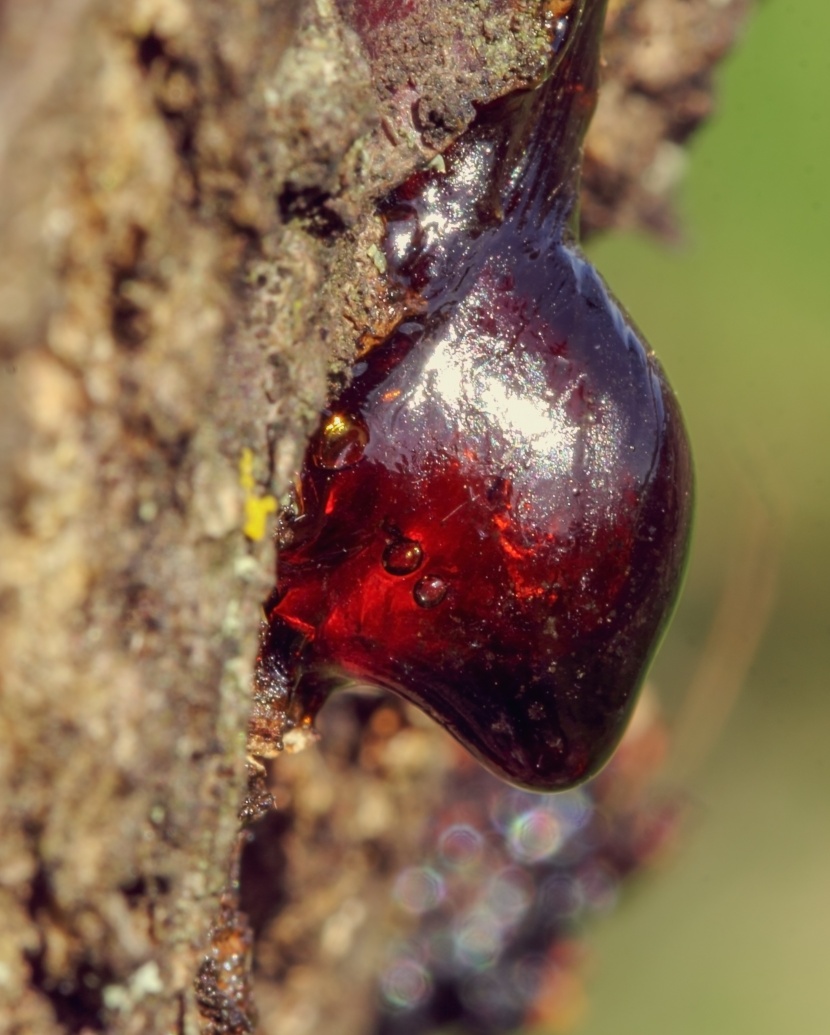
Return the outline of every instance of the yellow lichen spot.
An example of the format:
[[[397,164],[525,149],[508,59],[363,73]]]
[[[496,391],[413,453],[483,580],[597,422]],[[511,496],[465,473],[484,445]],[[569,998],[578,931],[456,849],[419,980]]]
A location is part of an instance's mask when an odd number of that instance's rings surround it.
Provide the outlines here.
[[[265,536],[268,525],[268,517],[277,511],[277,500],[269,495],[264,497],[246,497],[245,504],[245,521],[243,527],[243,533],[250,539],[256,541],[260,540]]]
[[[239,465],[239,477],[240,485],[247,495],[253,492],[255,485],[253,470],[254,457],[252,451],[247,447],[243,449]]]
[[[277,502],[274,496],[270,495],[260,496],[256,494],[256,481],[254,475],[254,456],[252,450],[245,448],[242,452],[239,465],[239,481],[244,493],[244,515],[243,532],[246,537],[254,541],[259,541],[266,535],[268,524],[268,517],[277,512]]]

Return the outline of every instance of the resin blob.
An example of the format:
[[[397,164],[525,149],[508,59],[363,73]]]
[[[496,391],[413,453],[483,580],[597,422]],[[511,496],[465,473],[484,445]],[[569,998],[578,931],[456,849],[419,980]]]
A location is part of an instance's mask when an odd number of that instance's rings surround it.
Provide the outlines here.
[[[538,88],[511,95],[483,109],[469,130],[443,155],[443,166],[416,174],[381,204],[389,275],[411,316],[356,366],[352,383],[330,406],[307,452],[294,509],[283,517],[277,586],[267,606],[268,627],[260,659],[251,735],[260,748],[293,726],[309,726],[330,690],[349,682],[386,687],[422,707],[495,773],[527,789],[558,790],[580,782],[601,767],[618,741],[677,593],[687,549],[692,495],[691,455],[678,406],[658,362],[577,245],[575,232],[582,140],[595,103],[599,44],[605,4],[587,1],[573,6],[568,27],[559,26],[551,74]]]

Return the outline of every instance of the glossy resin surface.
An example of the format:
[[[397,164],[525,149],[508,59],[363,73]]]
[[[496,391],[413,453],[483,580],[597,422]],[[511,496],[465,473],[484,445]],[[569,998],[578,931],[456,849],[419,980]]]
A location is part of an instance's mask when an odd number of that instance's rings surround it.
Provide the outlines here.
[[[385,686],[421,706],[492,770],[518,785],[539,790],[561,789],[583,780],[603,765],[619,739],[679,587],[689,536],[692,484],[689,447],[676,400],[657,361],[574,239],[581,144],[595,100],[603,5],[585,0],[557,30],[561,46],[549,78],[536,89],[512,95],[482,111],[468,132],[443,156],[443,167],[417,174],[383,202],[389,274],[412,315],[356,366],[352,385],[332,403],[306,455],[294,511],[284,516],[277,585],[269,603],[252,732],[262,738],[276,709],[285,712],[285,725],[310,723],[330,690],[346,682]]]

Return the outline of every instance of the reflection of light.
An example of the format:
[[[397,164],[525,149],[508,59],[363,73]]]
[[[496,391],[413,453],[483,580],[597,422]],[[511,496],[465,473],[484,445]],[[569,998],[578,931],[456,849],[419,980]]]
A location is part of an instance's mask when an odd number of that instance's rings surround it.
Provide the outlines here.
[[[547,966],[546,957],[535,955],[527,955],[515,961],[510,969],[510,982],[522,999],[527,1000],[533,998],[538,988],[540,978]]]
[[[488,907],[502,925],[513,925],[521,919],[530,904],[532,896],[532,880],[528,873],[516,867],[511,867],[502,871],[493,878],[486,891],[486,900]]]
[[[408,912],[418,915],[435,908],[443,899],[445,890],[442,878],[428,866],[407,868],[399,874],[394,887],[394,898]]]
[[[591,404],[584,402],[573,412],[574,393],[582,390],[578,374],[564,372],[557,390],[549,387],[549,358],[530,349],[517,352],[516,359],[522,366],[521,376],[513,382],[504,376],[505,354],[498,341],[491,340],[479,329],[467,333],[460,331],[460,319],[449,326],[445,334],[427,354],[420,381],[406,402],[415,418],[439,401],[444,413],[463,415],[466,426],[476,421],[470,414],[479,414],[483,430],[497,428],[518,466],[530,465],[547,472],[548,476],[566,477],[583,468],[600,478],[618,464],[621,444],[627,440],[620,412],[613,399],[605,396]],[[486,283],[478,283],[461,308],[487,310]]]
[[[521,991],[511,982],[509,973],[501,966],[497,969],[469,976],[461,985],[460,994],[461,999],[468,1011],[483,1021],[485,1031],[496,1031],[515,1030],[516,1023],[524,1011]]]
[[[556,796],[555,802],[557,814],[566,830],[568,836],[580,829],[587,823],[593,814],[590,799],[583,789],[579,788],[574,790],[564,792]]]
[[[495,829],[502,834],[507,832],[516,815],[520,814],[533,804],[534,798],[530,793],[505,788],[500,790],[491,800],[490,809],[491,821]]]
[[[443,239],[460,228],[460,224],[453,217],[456,213],[441,203],[443,199],[441,187],[435,183],[430,183],[424,191],[423,197],[426,204],[426,210],[420,221],[420,228],[424,236],[426,247],[430,249]]]
[[[455,935],[455,954],[458,961],[464,965],[479,969],[483,969],[491,965],[497,957],[502,948],[504,933],[503,926],[490,910],[482,906],[467,915],[457,929]]]
[[[536,463],[543,462],[553,474],[566,475],[572,470],[580,428],[567,417],[565,409],[568,400],[564,397],[552,402],[542,396],[521,393],[505,385],[494,368],[493,376],[484,376],[481,368],[475,369],[479,361],[478,350],[465,350],[452,333],[432,351],[424,367],[423,381],[410,400],[414,410],[427,403],[431,395],[441,397],[448,412],[481,413],[488,427],[497,427],[509,444],[520,442],[523,453],[529,453]],[[542,359],[528,356],[527,363],[542,367]]]
[[[479,831],[468,824],[458,823],[449,827],[441,834],[438,844],[438,849],[445,864],[454,869],[464,869],[472,866],[480,860],[483,848],[483,837]]]
[[[419,226],[424,238],[425,250],[431,250],[447,242],[450,237],[465,229],[470,219],[469,195],[480,190],[482,161],[486,163],[488,155],[493,150],[488,145],[461,156],[454,164],[452,172],[452,188],[448,187],[448,182],[439,178],[427,184],[422,195],[423,210]]]
[[[421,963],[412,958],[400,958],[393,961],[383,972],[380,979],[381,994],[388,1004],[401,1010],[411,1010],[426,1000],[431,993],[431,981],[429,973]]]
[[[513,857],[522,861],[537,861],[560,849],[572,835],[587,823],[592,814],[590,801],[582,789],[563,792],[554,796],[537,794],[510,789],[502,791],[492,799],[490,807],[491,823],[505,837]],[[550,851],[536,856],[530,846],[533,837],[553,837],[554,830],[558,830],[556,843]],[[523,854],[522,843],[523,837],[527,842],[529,854]]]
[[[421,944],[424,951],[424,959],[440,969],[446,969],[452,966],[455,953],[455,945],[453,933],[442,913],[439,924],[428,931]]]
[[[543,883],[538,895],[538,908],[546,913],[565,919],[571,919],[577,917],[581,912],[585,904],[584,892],[581,883],[566,873],[551,875]]]
[[[508,847],[512,856],[520,862],[535,862],[548,858],[558,850],[563,841],[563,832],[562,825],[554,812],[536,808],[527,811],[516,817],[511,825],[508,835]]]
[[[619,892],[619,877],[602,865],[597,864],[585,867],[579,872],[578,877],[579,886],[586,902],[591,909],[600,912],[608,911],[613,908],[616,903]]]

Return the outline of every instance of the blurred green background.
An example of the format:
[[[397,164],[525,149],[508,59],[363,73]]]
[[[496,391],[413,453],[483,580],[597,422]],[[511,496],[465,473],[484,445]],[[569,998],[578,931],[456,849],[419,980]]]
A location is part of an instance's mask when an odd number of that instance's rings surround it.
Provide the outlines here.
[[[830,178],[830,5],[820,0],[770,0],[759,5],[740,46],[719,77],[719,115],[696,139],[681,199],[686,239],[674,252],[646,240],[615,237],[594,243],[590,253],[656,348],[680,396],[695,445],[699,495],[693,556],[683,600],[653,673],[662,698],[678,726],[673,778],[688,790],[695,809],[671,865],[627,894],[617,911],[593,925],[588,1012],[578,1035],[771,1035],[830,1032],[830,527]]]

